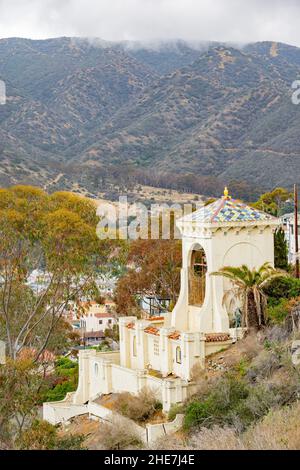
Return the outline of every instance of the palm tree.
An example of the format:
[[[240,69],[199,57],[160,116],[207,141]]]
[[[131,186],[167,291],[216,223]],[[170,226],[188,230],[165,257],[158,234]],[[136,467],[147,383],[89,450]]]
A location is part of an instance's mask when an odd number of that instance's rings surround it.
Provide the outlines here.
[[[254,269],[250,270],[245,264],[240,267],[223,267],[217,272],[211,274],[221,276],[229,279],[232,284],[231,289],[224,294],[224,303],[229,297],[230,303],[230,307],[235,303],[237,298],[241,301],[242,313],[242,326],[245,326],[249,329],[253,329],[257,330],[262,326],[266,324],[266,308],[267,300],[263,289],[269,284],[272,279],[286,275],[283,271],[276,270],[268,263],[264,263],[258,270]]]

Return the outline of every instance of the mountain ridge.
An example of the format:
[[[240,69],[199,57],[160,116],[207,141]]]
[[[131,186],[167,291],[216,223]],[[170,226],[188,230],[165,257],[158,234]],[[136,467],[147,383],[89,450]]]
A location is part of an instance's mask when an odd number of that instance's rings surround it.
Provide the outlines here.
[[[144,170],[210,176],[224,180],[238,179],[267,189],[275,185],[290,185],[300,173],[300,138],[297,131],[299,108],[291,103],[291,83],[300,76],[300,49],[286,44],[269,42],[255,43],[237,48],[219,43],[203,44],[198,50],[181,41],[158,48],[132,47],[125,43],[94,43],[85,39],[59,38],[38,41],[15,38],[0,40],[0,77],[7,85],[7,105],[0,107],[0,184],[25,182],[28,163],[36,169],[27,173],[30,181],[35,179],[45,184],[63,169],[70,184],[76,180],[76,164],[84,171],[85,167],[127,164]],[[22,168],[22,178],[18,178],[18,169]]]

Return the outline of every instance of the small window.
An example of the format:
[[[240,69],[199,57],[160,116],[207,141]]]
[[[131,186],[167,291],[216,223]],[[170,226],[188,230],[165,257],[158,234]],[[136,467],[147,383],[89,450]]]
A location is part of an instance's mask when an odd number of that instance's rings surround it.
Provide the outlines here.
[[[103,320],[99,320],[99,324],[102,325],[103,324]]]
[[[111,324],[112,322],[111,318],[110,320],[109,318],[108,323]]]
[[[181,353],[181,349],[178,345],[176,348],[176,363],[181,364],[182,362]]]
[[[94,372],[97,377],[98,374],[98,365],[96,362],[94,365]]]

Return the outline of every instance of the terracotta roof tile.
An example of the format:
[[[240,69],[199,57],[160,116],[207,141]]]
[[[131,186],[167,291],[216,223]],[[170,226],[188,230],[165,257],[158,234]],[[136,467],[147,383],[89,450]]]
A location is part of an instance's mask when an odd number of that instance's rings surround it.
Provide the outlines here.
[[[135,323],[134,324],[133,322],[128,324],[125,326],[129,329],[135,329]]]
[[[114,317],[110,314],[106,313],[98,313],[94,314],[94,317],[99,318],[112,318]]]
[[[180,332],[176,331],[172,333],[167,337],[170,339],[178,340],[181,337]]]
[[[160,335],[159,330],[158,328],[150,326],[149,326],[145,328],[144,331],[146,333],[158,336]]]
[[[205,341],[208,342],[221,342],[230,340],[230,335],[226,333],[211,333],[205,335]]]

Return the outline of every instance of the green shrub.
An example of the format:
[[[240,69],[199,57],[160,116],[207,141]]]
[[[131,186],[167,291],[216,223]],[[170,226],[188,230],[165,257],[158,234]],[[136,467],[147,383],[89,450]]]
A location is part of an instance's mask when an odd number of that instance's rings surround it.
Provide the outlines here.
[[[280,227],[275,231],[274,238],[274,249],[275,267],[280,269],[287,270],[288,270],[289,267],[288,262],[288,248],[286,240],[285,233],[282,227]]]
[[[300,296],[300,280],[292,277],[282,277],[278,278],[274,278],[270,283],[265,289],[265,293],[269,298],[269,305],[273,306],[280,303],[281,299],[289,299]]]
[[[76,367],[77,364],[72,361],[67,357],[63,357],[63,356],[59,358],[58,358],[55,363],[55,368],[71,369],[75,367]]]
[[[55,363],[55,374],[61,377],[73,377],[73,376],[78,374],[78,363],[74,362],[67,358],[63,357],[60,357]]]
[[[34,420],[30,427],[26,429],[18,440],[17,443],[18,448],[24,450],[83,450],[82,444],[86,438],[82,435],[71,435],[62,437],[58,435],[58,432],[56,427],[45,421],[39,420]]]
[[[226,424],[234,425],[234,427],[240,431],[244,431],[248,427],[263,417],[275,406],[279,403],[281,398],[279,393],[278,395],[275,390],[273,390],[263,385],[250,386],[248,395],[244,400],[240,400],[228,415]]]
[[[47,391],[45,395],[45,401],[58,401],[63,400],[68,392],[76,391],[77,385],[73,383],[75,382],[69,381],[65,381],[62,383],[58,384],[52,389]]]
[[[258,420],[267,414],[271,408],[281,402],[281,394],[274,388],[273,390],[265,385],[251,385],[243,378],[239,376],[227,375],[218,381],[213,390],[202,400],[197,400],[190,403],[187,407],[184,422],[184,429],[189,430],[202,427],[209,428],[216,426],[232,426],[240,431],[244,430],[250,425]]]
[[[100,351],[101,352],[107,352],[111,351],[111,349],[110,345],[108,341],[105,340],[101,342],[96,348],[96,350]]]
[[[78,381],[78,364],[65,357],[60,357],[55,363],[55,375],[59,381],[54,387],[46,392],[44,400],[47,401],[58,401],[63,399],[69,391],[70,392],[75,391],[77,387]]]
[[[282,323],[286,318],[289,312],[289,299],[283,298],[275,302],[273,300],[273,306],[271,301],[269,306],[268,304],[267,313],[268,319],[272,322],[270,323],[278,324]]]
[[[249,367],[249,360],[245,358],[242,358],[235,367],[235,369],[241,377],[245,376]]]
[[[215,424],[227,423],[229,416],[240,401],[248,397],[249,391],[246,382],[239,378],[239,377],[228,374],[218,381],[213,390],[201,401],[195,401],[189,404],[186,410],[184,422],[184,428],[189,429],[195,427],[200,427],[204,426],[209,427]]]

